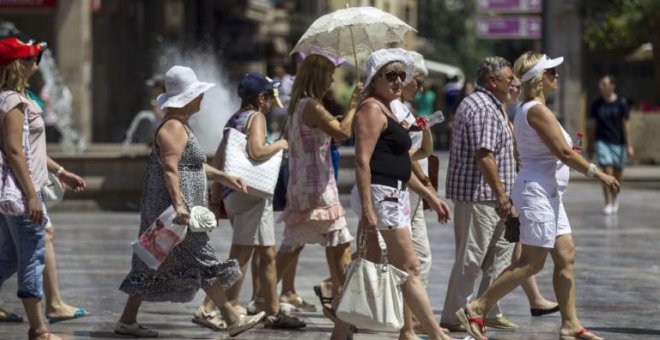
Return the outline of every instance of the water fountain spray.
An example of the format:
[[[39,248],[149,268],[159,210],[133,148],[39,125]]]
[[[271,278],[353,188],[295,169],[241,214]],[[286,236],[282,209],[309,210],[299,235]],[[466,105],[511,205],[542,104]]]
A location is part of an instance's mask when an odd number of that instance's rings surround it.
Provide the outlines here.
[[[56,116],[55,127],[61,134],[60,144],[63,153],[68,154],[81,154],[87,148],[87,143],[75,127],[72,115],[72,96],[71,92],[64,82],[50,50],[45,50],[40,61],[39,68],[45,84],[44,89],[45,93],[44,97],[48,98],[49,103]]]

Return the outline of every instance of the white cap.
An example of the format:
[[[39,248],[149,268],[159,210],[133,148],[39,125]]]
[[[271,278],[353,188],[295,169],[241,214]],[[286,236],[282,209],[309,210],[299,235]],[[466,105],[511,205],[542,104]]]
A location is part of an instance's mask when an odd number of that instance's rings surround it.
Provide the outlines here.
[[[428,76],[428,70],[425,63],[424,58],[421,54],[415,51],[409,51],[410,56],[413,60],[415,71],[416,73],[419,72],[423,74],[424,76]]]
[[[545,53],[540,60],[529,70],[520,78],[521,82],[525,82],[528,81],[536,76],[544,70],[553,68],[563,63],[563,57],[557,57],[559,58],[550,59]]]
[[[406,79],[404,83],[408,82],[413,78],[414,68],[414,62],[408,51],[400,48],[391,48],[389,49],[381,49],[371,53],[367,61],[367,77],[364,86],[363,91],[365,91],[374,77],[382,67],[392,62],[400,62],[404,64],[404,70],[406,73]]]
[[[157,101],[157,105],[160,109],[164,109],[168,107],[177,108],[183,107],[197,97],[215,85],[214,83],[202,82],[198,80],[193,70],[187,67],[177,65],[169,69],[165,76],[165,84],[166,92],[158,96]]]

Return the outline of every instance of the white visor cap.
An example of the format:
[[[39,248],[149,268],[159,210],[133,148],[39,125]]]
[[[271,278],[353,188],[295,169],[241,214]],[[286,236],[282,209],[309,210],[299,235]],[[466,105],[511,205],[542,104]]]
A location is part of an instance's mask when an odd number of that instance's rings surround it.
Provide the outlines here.
[[[363,91],[366,91],[374,76],[379,72],[381,68],[390,63],[395,62],[400,62],[404,64],[404,70],[406,73],[406,79],[403,83],[408,83],[413,77],[415,69],[414,62],[408,51],[400,48],[390,48],[388,49],[381,49],[371,53],[367,61],[367,77],[365,81]]]
[[[563,63],[564,58],[562,57],[551,59],[546,55],[544,54],[540,60],[529,70],[521,76],[521,81],[524,82],[528,81],[536,76],[540,73],[547,69],[553,68]]]

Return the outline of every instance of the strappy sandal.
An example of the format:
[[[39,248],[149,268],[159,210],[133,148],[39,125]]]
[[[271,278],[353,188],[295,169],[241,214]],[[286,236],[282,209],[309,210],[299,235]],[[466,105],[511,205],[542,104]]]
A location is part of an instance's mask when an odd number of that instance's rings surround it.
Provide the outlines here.
[[[313,304],[309,303],[303,299],[299,296],[296,297],[296,298],[289,300],[283,303],[287,303],[295,307],[296,312],[316,312],[317,310],[316,306]]]
[[[469,335],[478,340],[488,339],[485,335],[485,330],[486,326],[485,322],[482,318],[470,317],[467,306],[459,309],[456,313],[457,317]],[[478,325],[480,334],[474,331],[474,328],[472,328],[472,324]]]
[[[208,328],[215,331],[223,331],[227,330],[227,325],[225,321],[218,315],[217,311],[215,311],[208,313],[202,311],[202,318],[199,317],[195,314],[191,321],[192,322],[202,327]]]
[[[582,340],[588,340],[595,339],[592,337],[586,337],[586,333],[590,333],[587,328],[583,327],[580,330],[572,335],[564,335],[560,334],[560,340],[573,340],[577,339]],[[599,339],[601,337],[595,336]]]
[[[322,309],[323,314],[335,324],[337,320],[337,317],[333,308],[332,307],[332,303],[333,297],[324,297],[322,294],[321,288],[318,284],[312,288],[317,296],[318,296],[321,303]]]
[[[326,305],[331,306],[332,302],[332,297],[324,297],[322,294],[321,287],[318,285],[317,285],[312,288],[319,299],[321,303],[321,305],[325,307]]]

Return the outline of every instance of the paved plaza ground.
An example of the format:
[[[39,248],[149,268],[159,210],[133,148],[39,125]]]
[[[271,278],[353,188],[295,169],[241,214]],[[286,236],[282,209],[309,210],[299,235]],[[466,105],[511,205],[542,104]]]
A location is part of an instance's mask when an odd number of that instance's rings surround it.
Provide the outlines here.
[[[621,197],[621,209],[617,217],[601,215],[601,188],[594,182],[581,181],[570,184],[565,200],[577,247],[576,274],[578,312],[586,326],[609,339],[660,339],[659,309],[660,303],[660,239],[660,186],[658,182],[647,181],[631,183],[625,187]],[[57,232],[55,241],[62,294],[69,303],[87,308],[93,314],[86,318],[51,325],[52,330],[66,339],[118,339],[112,331],[127,296],[116,289],[130,267],[130,241],[135,238],[139,221],[138,213],[95,212],[52,212],[52,218]],[[186,304],[145,303],[138,321],[160,331],[162,339],[215,339],[228,338],[227,333],[218,333],[200,328],[190,322],[191,316],[203,297],[201,291],[194,301]],[[529,306],[520,288],[502,300],[506,316],[522,326],[518,331],[489,331],[490,339],[558,339],[559,315],[532,318],[529,313]],[[429,290],[435,313],[439,317],[454,256],[452,224],[440,225],[427,213],[433,256],[433,264]],[[328,339],[333,325],[319,313],[301,314],[308,323],[306,330],[289,332],[267,330],[260,326],[237,337],[241,339]],[[328,275],[323,248],[309,245],[304,251],[298,271],[297,290],[306,300],[318,304],[311,286]],[[4,308],[25,315],[16,296],[16,282],[13,277],[1,289],[0,300]],[[220,257],[227,257],[232,230],[225,221],[220,228],[210,234]],[[0,324],[0,339],[24,339],[29,325],[24,324]],[[551,282],[552,261],[548,258],[548,264],[537,277],[541,289],[547,297],[553,297]],[[396,334],[358,333],[354,339],[396,339]],[[242,301],[247,301],[251,292],[249,278],[242,291]],[[348,220],[353,232],[357,223],[357,216],[349,210]],[[452,333],[453,337],[464,338],[466,333]],[[281,235],[283,225],[277,225],[277,234]],[[349,206],[347,196],[342,196],[345,206]]]

